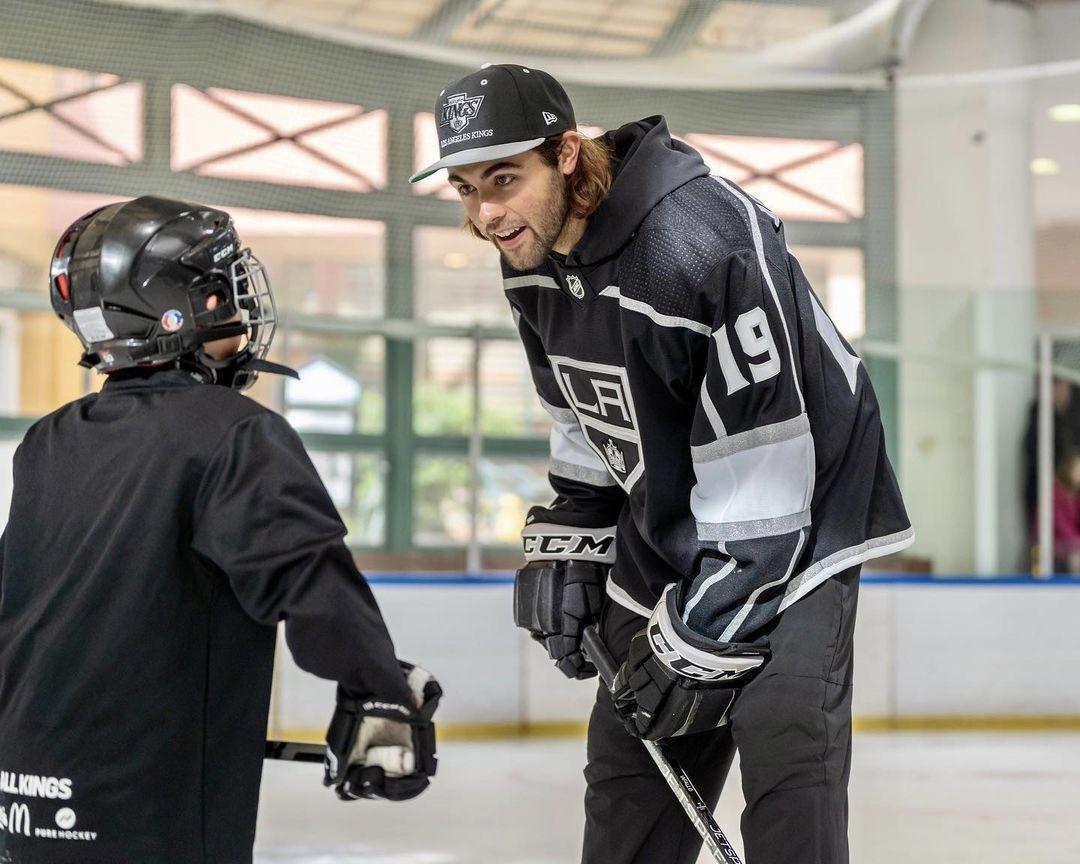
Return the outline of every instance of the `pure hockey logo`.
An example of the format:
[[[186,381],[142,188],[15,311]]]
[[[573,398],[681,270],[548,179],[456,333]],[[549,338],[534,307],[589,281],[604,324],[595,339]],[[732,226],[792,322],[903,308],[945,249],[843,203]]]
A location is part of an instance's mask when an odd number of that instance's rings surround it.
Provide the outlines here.
[[[479,112],[484,96],[469,97],[465,92],[449,96],[442,109],[439,121],[441,125],[449,125],[453,131],[459,133],[467,127],[471,120],[475,119]]]
[[[0,831],[12,834],[22,834],[27,837],[31,836],[31,825],[29,807],[23,803],[13,803],[7,806],[0,806]]]
[[[633,400],[625,368],[617,366],[587,362],[565,357],[549,357],[557,381],[567,402],[577,417],[587,442],[607,467],[612,477],[624,490],[629,491],[644,472],[643,456]]]

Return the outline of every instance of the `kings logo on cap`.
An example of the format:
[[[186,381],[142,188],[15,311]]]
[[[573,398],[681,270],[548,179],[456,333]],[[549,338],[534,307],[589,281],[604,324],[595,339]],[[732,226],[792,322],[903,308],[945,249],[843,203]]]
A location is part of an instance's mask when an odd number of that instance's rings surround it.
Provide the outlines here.
[[[470,97],[464,92],[449,96],[441,111],[440,125],[449,125],[456,132],[461,132],[477,115],[485,96]]]

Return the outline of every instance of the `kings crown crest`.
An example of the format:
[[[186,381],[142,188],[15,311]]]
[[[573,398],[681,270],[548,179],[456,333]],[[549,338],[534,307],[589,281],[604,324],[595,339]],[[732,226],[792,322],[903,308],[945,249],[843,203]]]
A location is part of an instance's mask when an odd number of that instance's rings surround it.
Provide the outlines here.
[[[625,474],[626,470],[625,458],[622,452],[610,438],[604,442],[603,447],[606,458],[611,468],[617,472]]]

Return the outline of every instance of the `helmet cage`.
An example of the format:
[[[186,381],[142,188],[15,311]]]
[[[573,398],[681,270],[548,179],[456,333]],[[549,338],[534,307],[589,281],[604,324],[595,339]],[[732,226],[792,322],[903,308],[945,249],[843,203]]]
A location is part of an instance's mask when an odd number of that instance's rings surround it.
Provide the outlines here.
[[[264,266],[251,252],[250,248],[244,248],[230,264],[228,274],[234,308],[240,313],[240,323],[246,325],[248,342],[241,354],[254,359],[264,359],[269,350],[277,325],[276,307],[269,279]]]

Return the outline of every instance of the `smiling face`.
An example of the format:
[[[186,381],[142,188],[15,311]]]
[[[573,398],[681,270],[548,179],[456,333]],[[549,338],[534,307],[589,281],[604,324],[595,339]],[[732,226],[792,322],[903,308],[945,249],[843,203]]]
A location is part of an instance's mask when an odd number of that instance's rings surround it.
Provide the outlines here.
[[[448,179],[457,191],[470,221],[477,231],[493,243],[509,266],[520,271],[538,267],[552,250],[567,253],[580,234],[576,219],[571,218],[567,179],[576,166],[579,141],[574,134],[566,133],[556,166],[549,165],[535,149],[516,156],[451,169]]]

